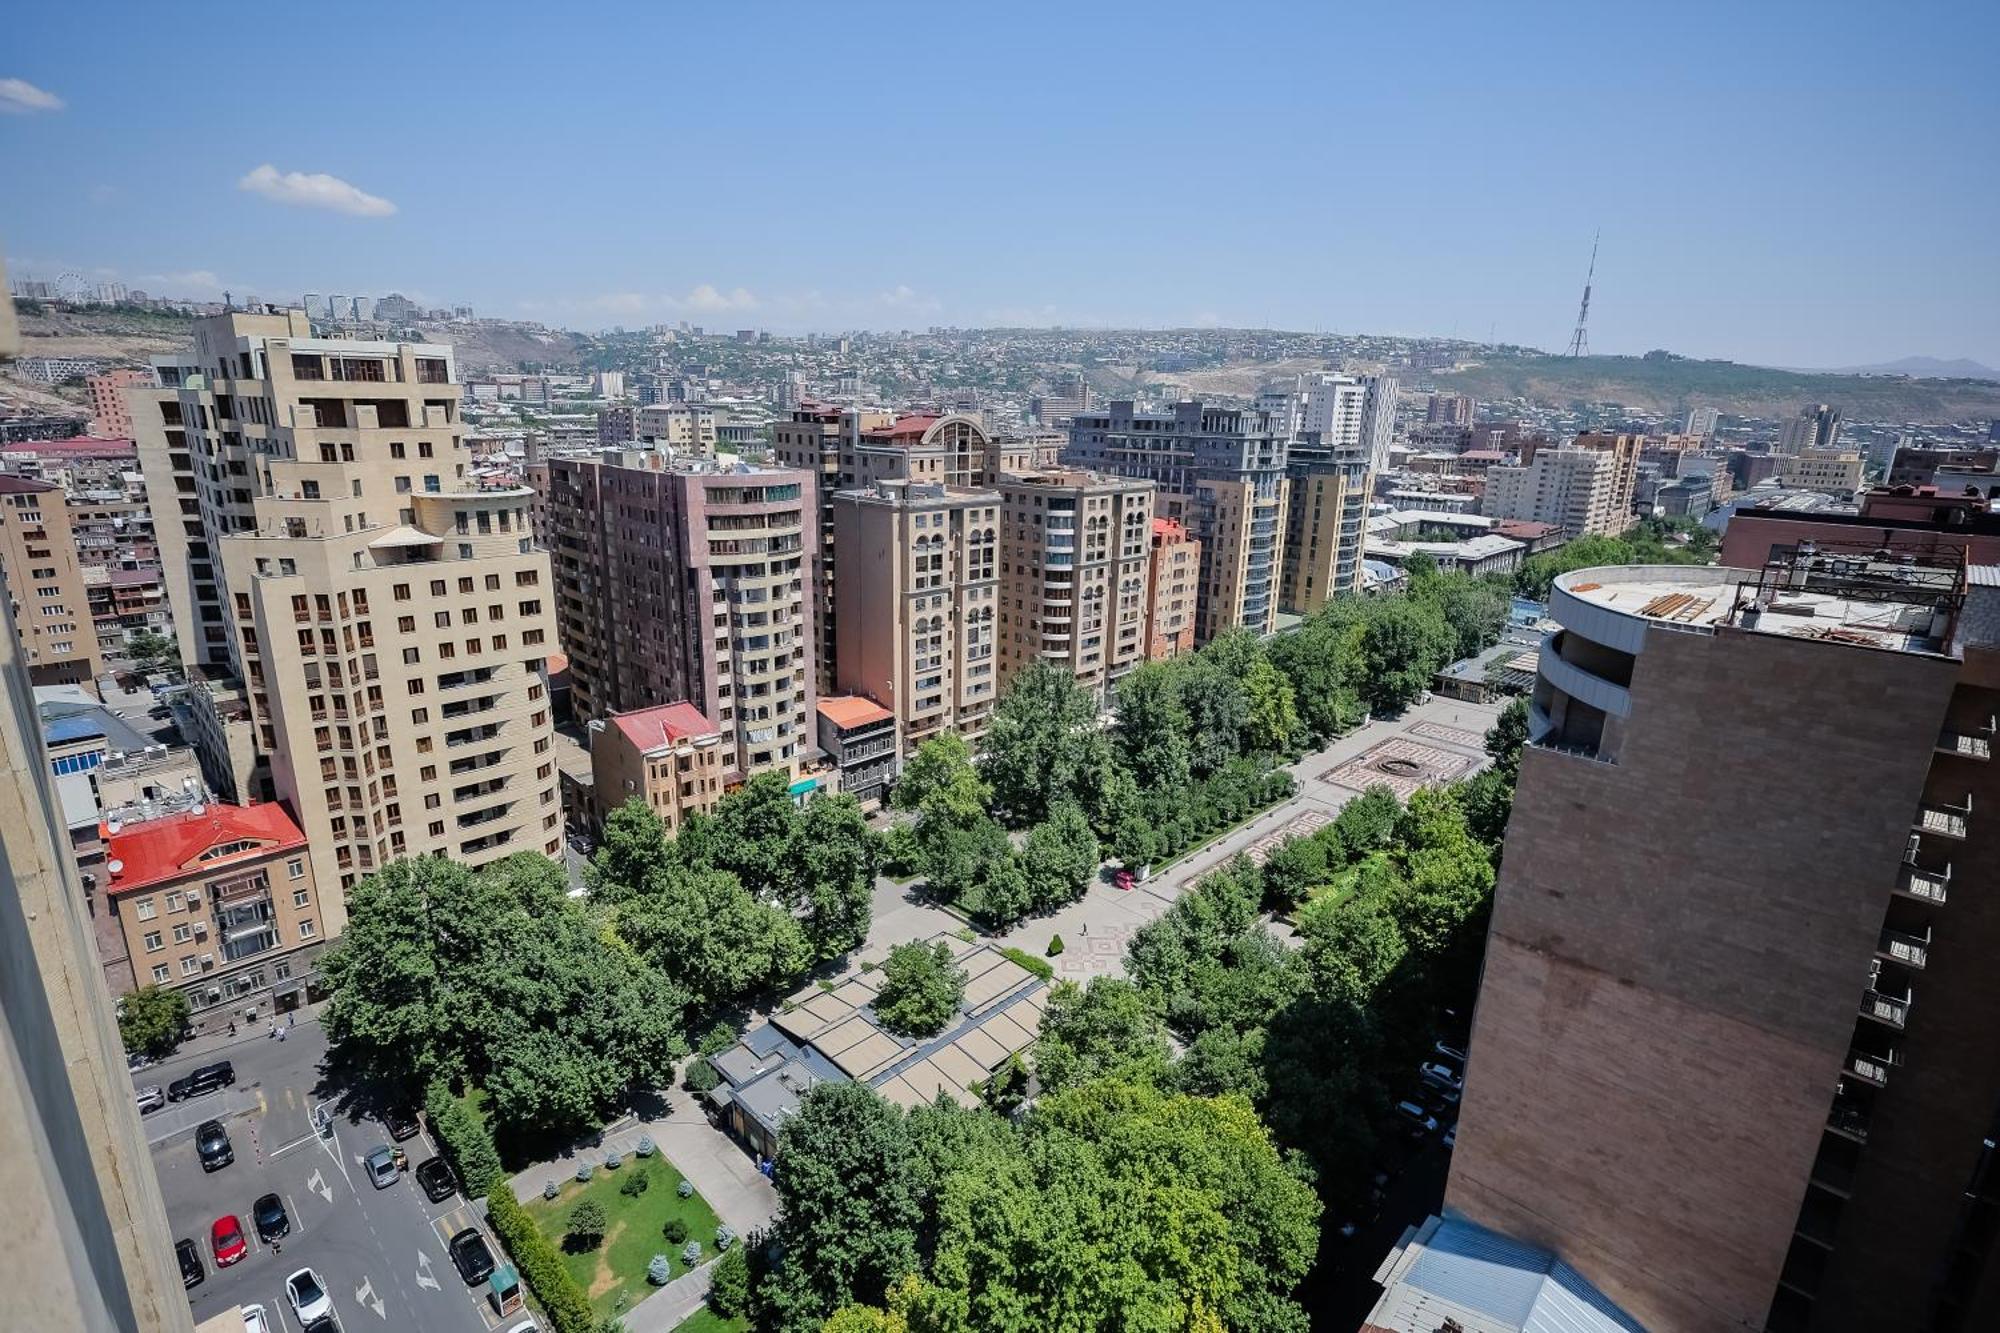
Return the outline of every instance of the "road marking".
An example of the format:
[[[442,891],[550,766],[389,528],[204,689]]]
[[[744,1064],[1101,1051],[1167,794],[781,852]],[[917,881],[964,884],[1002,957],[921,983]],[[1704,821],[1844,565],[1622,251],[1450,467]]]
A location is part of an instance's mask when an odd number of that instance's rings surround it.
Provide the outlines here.
[[[317,1140],[318,1134],[310,1134],[288,1142],[266,1154],[269,1159],[274,1159],[291,1150]]]
[[[285,1090],[287,1109],[295,1109],[298,1105],[298,1100],[296,1090],[294,1087],[288,1085]]]
[[[385,1304],[373,1291],[371,1281],[364,1277],[364,1281],[355,1293],[356,1302],[373,1310],[378,1317],[386,1320]]]
[[[440,1285],[432,1274],[432,1266],[427,1252],[420,1250],[416,1280],[420,1287],[436,1290],[440,1289]]]
[[[307,1186],[315,1192],[320,1194],[327,1203],[331,1205],[333,1193],[330,1186],[326,1181],[321,1171],[316,1169],[308,1179]]]
[[[260,1083],[256,1091],[256,1114],[261,1116],[267,1113],[268,1105],[264,1091]]]

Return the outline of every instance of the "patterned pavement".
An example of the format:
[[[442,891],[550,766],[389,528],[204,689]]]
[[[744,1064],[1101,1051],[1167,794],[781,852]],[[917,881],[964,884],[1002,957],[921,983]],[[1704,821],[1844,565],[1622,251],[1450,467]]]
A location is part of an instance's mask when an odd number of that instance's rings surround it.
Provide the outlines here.
[[[1388,786],[1400,800],[1406,801],[1420,787],[1448,784],[1481,762],[1472,757],[1419,744],[1404,737],[1395,737],[1384,741],[1322,775],[1320,780],[1358,793],[1377,783]]]
[[[1432,721],[1420,721],[1406,727],[1407,734],[1483,751],[1484,743],[1484,734]]]

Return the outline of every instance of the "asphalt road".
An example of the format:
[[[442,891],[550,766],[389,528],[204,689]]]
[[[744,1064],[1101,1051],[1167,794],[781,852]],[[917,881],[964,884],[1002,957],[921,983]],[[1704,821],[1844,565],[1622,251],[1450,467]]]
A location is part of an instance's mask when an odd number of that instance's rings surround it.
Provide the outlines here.
[[[481,1289],[468,1289],[449,1260],[445,1243],[459,1228],[484,1224],[468,1201],[456,1195],[431,1205],[409,1174],[380,1191],[371,1184],[361,1159],[373,1146],[392,1142],[381,1124],[357,1112],[334,1111],[331,1137],[313,1131],[313,1107],[328,1097],[320,1068],[327,1046],[316,1022],[297,1027],[284,1042],[258,1037],[215,1052],[169,1060],[134,1074],[134,1084],[166,1083],[194,1067],[223,1057],[233,1060],[238,1078],[234,1088],[169,1106],[144,1118],[173,1236],[196,1241],[208,1277],[188,1293],[196,1322],[237,1304],[262,1304],[273,1329],[299,1333],[283,1291],[286,1275],[307,1265],[320,1274],[345,1333],[376,1329],[425,1333],[485,1333],[501,1325]],[[202,1171],[192,1139],[196,1124],[211,1117],[224,1119],[236,1161],[212,1173]],[[209,1239],[212,1221],[225,1214],[236,1214],[251,1248],[245,1259],[218,1271]],[[270,1246],[257,1239],[249,1214],[254,1200],[270,1191],[283,1197],[293,1230]],[[436,1152],[427,1131],[402,1143],[412,1168]]]

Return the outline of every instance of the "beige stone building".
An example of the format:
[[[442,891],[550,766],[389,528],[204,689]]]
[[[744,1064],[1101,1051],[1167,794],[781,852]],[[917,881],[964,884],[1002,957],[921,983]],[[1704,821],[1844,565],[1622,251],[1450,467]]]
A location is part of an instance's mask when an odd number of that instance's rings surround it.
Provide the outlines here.
[[[1195,647],[1195,618],[1200,576],[1200,543],[1189,536],[1184,525],[1176,520],[1155,517],[1151,525],[1151,544],[1148,572],[1145,654],[1148,660],[1166,660],[1193,652]]]
[[[81,682],[94,679],[104,667],[65,493],[52,483],[0,474],[0,569],[32,682],[38,685]]]
[[[1592,534],[1617,536],[1632,525],[1630,480],[1621,485],[1620,458],[1606,450],[1544,447],[1533,452],[1532,460],[1521,465],[1492,467],[1488,472],[1481,512],[1496,519],[1552,523],[1573,537]]]
[[[1311,614],[1339,595],[1361,591],[1365,529],[1372,479],[1368,451],[1357,443],[1336,449],[1294,444],[1288,455],[1289,489],[1286,508],[1286,530],[1279,599],[1282,609],[1299,614]]]
[[[1000,685],[1036,660],[1062,667],[1099,698],[1146,658],[1147,575],[1157,486],[1149,481],[1070,470],[1005,474],[992,483],[1001,498],[999,621]]]
[[[680,702],[615,714],[590,723],[593,800],[598,822],[631,799],[640,799],[662,820],[670,833],[678,830],[689,812],[714,813],[724,791],[726,745],[721,731],[691,703]]]
[[[161,373],[171,388],[130,393],[149,493],[163,510],[158,533],[163,560],[182,559],[188,573],[168,583],[184,651],[242,681],[255,747],[308,839],[328,934],[342,925],[341,891],[394,858],[437,852],[474,866],[523,849],[559,853],[562,833],[544,664],[556,641],[549,559],[532,538],[526,487],[486,487],[470,478],[452,349],[442,345],[313,338],[302,311],[231,312],[197,322],[193,353]],[[170,499],[181,507],[178,526],[163,509]]]
[[[105,894],[137,983],[179,990],[189,998],[196,1034],[294,1006],[302,999],[327,936],[319,890],[313,878],[305,835],[278,801],[253,806],[209,805],[129,826],[112,819],[101,830],[107,855]]]
[[[765,770],[779,770],[797,787],[815,750],[814,605],[807,579],[812,566],[817,498],[814,475],[803,470],[733,465],[639,450],[550,462],[550,521],[560,586],[559,613],[577,715],[590,719],[685,699],[718,725],[724,735],[724,768],[731,785]]]
[[[838,491],[833,498],[834,541],[843,566],[835,592],[837,684],[843,693],[864,695],[895,714],[905,753],[913,752],[923,741],[950,729],[972,740],[983,734],[998,690],[1000,495],[996,490],[951,486],[938,481],[878,480],[870,487]]]
[[[633,431],[638,441],[679,454],[713,458],[717,452],[718,425],[715,409],[705,406],[676,403],[643,406],[637,409],[634,418]]]
[[[1862,483],[1864,468],[1863,458],[1858,452],[1826,449],[1811,449],[1784,458],[1780,465],[1778,479],[1783,486],[1847,495],[1858,491]]]
[[[150,372],[129,368],[118,368],[87,377],[86,384],[90,396],[92,413],[90,433],[95,436],[111,439],[131,439],[133,430],[132,417],[125,399],[125,390],[153,385],[155,379]]]

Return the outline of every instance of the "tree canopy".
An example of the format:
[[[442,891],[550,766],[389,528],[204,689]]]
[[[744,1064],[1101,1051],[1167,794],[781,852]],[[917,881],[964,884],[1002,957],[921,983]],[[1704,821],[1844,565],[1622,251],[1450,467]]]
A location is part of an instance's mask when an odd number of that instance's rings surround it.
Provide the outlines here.
[[[171,1052],[187,1030],[191,1009],[186,996],[180,991],[149,985],[137,989],[119,999],[117,1019],[123,1046],[129,1052],[158,1057]]]
[[[872,1006],[884,1026],[906,1036],[931,1036],[942,1030],[957,1012],[964,995],[967,977],[956,963],[951,945],[942,939],[932,943],[908,942],[892,948],[882,968],[883,981]]]

